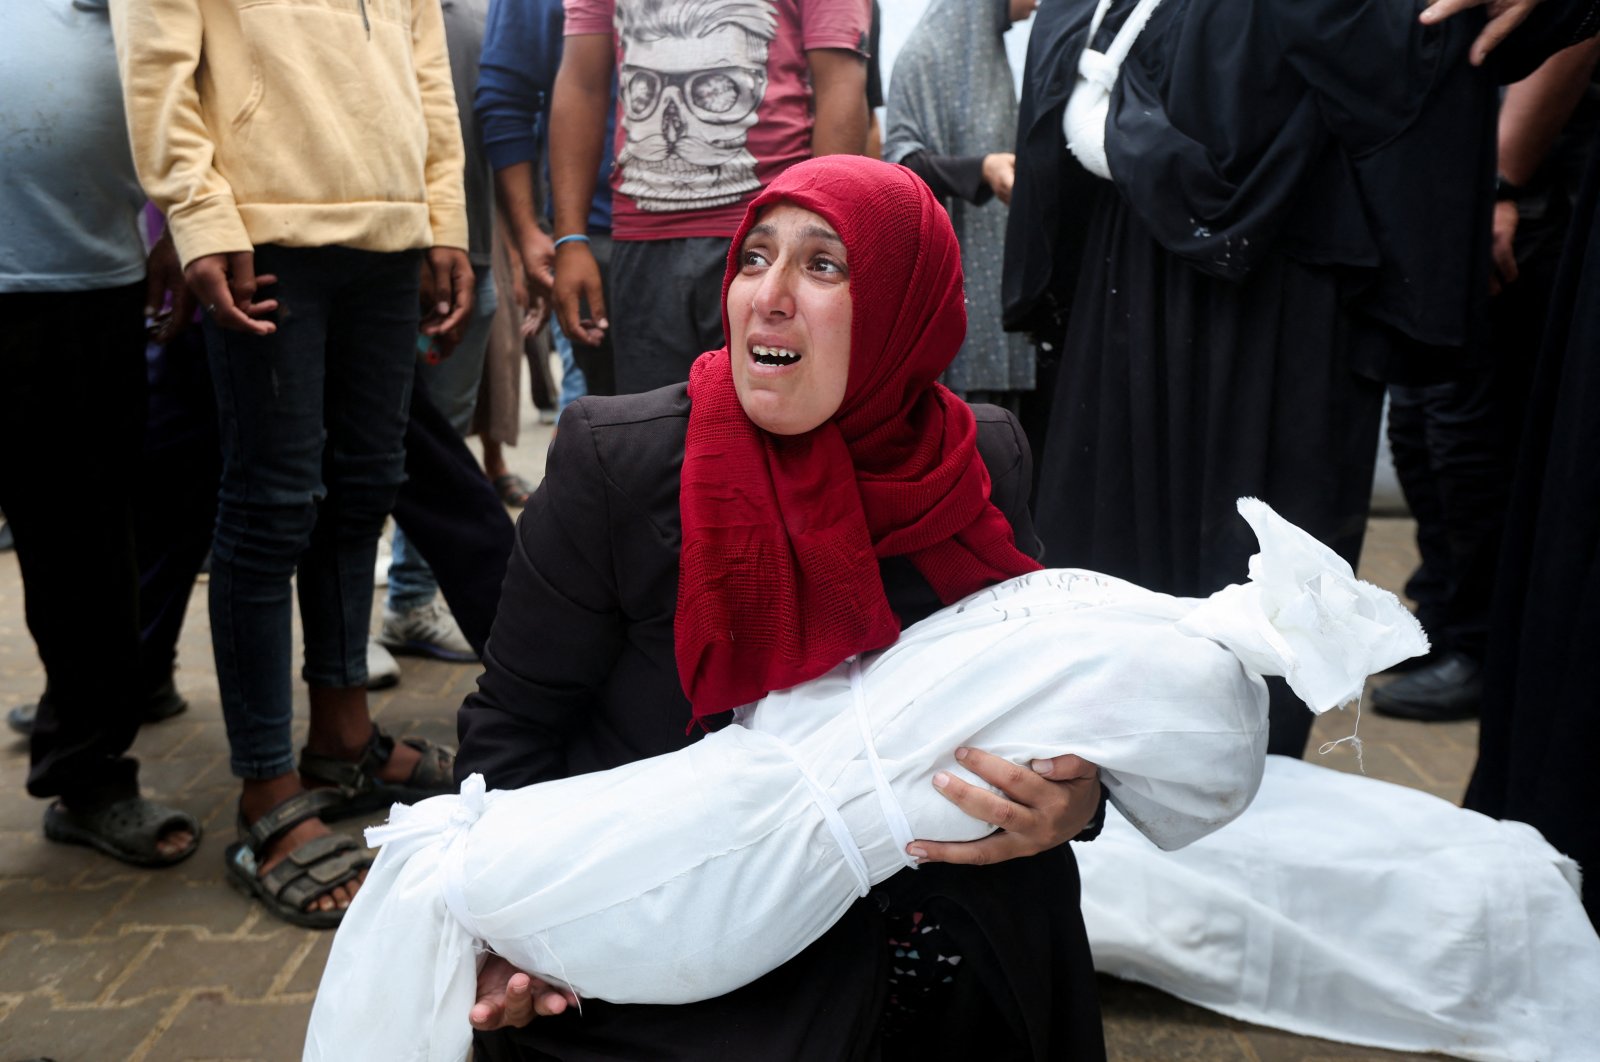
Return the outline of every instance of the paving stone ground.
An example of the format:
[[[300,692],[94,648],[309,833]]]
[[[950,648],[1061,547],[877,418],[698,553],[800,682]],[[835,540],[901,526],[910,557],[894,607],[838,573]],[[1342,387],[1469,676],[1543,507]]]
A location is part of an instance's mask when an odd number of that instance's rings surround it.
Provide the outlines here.
[[[82,849],[45,842],[38,826],[44,805],[25,796],[26,744],[0,731],[0,1062],[48,1056],[60,1062],[285,1062],[299,1057],[301,1036],[332,935],[293,928],[266,915],[225,883],[221,854],[231,838],[236,789],[229,772],[209,646],[203,587],[192,599],[180,651],[177,686],[192,704],[189,713],[143,730],[135,747],[147,793],[200,816],[206,833],[201,852],[177,868],[143,873]],[[1101,979],[1109,1053],[1114,1062],[1320,1062],[1416,1058],[1296,1037],[1235,1022],[1177,1001],[1151,988]],[[1368,774],[1459,800],[1475,753],[1475,723],[1425,727],[1366,714],[1360,722]],[[387,729],[453,741],[453,711],[475,680],[475,667],[406,659],[402,685],[373,697],[374,713]],[[0,709],[32,698],[42,689],[42,675],[22,619],[21,589],[14,554],[0,554]],[[1362,574],[1398,589],[1414,562],[1409,521],[1373,520]],[[528,421],[513,466],[536,481],[549,429]],[[1348,733],[1349,715],[1335,713],[1319,723],[1313,746]],[[1343,745],[1318,761],[1335,770],[1355,770],[1354,755]],[[305,707],[302,690],[296,715],[303,728]]]

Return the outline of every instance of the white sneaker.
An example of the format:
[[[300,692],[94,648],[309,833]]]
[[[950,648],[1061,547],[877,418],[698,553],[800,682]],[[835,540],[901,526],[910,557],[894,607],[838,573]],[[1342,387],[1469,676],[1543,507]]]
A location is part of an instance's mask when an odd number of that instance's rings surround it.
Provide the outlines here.
[[[401,674],[399,665],[389,651],[375,639],[369,637],[366,654],[368,673],[367,690],[379,690],[396,686],[400,681]]]
[[[388,540],[380,537],[378,544],[378,550],[375,561],[373,580],[375,588],[386,588],[388,584],[390,567],[393,559]]]
[[[428,604],[400,614],[385,608],[378,640],[393,653],[405,655],[420,655],[451,662],[469,663],[477,661],[477,656],[442,599],[436,598]]]

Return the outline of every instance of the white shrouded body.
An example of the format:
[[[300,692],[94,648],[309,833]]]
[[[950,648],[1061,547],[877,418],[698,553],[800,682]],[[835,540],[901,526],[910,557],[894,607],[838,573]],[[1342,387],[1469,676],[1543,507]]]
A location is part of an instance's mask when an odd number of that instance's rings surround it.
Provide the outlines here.
[[[1273,755],[1252,806],[1231,826],[1176,852],[1159,852],[1113,812],[1100,838],[1079,850],[1083,912],[1097,970],[1145,983],[1239,1020],[1336,1041],[1494,1062],[1590,1062],[1600,1046],[1600,943],[1581,902],[1577,867],[1525,823],[1492,820],[1424,792]]]
[[[1232,588],[1226,606],[1171,598],[1096,574],[1059,569],[1023,576],[984,590],[908,629],[893,647],[790,690],[770,694],[730,726],[681,751],[605,771],[516,790],[484,793],[479,778],[461,793],[394,810],[390,824],[368,834],[384,848],[339,931],[313,1012],[306,1059],[460,1060],[468,1051],[478,943],[586,998],[674,1004],[724,994],[780,965],[822,934],[869,886],[909,866],[903,846],[912,839],[970,840],[991,832],[936,793],[930,778],[942,769],[979,781],[955,765],[953,750],[967,744],[1019,762],[1072,752],[1098,764],[1111,799],[1142,832],[1164,848],[1179,847],[1225,824],[1247,806],[1262,778],[1267,704],[1259,658],[1249,668],[1214,636],[1260,642],[1275,610],[1304,617],[1304,595],[1339,588],[1370,621],[1354,641],[1324,629],[1319,640],[1276,640],[1288,657],[1273,673],[1293,673],[1310,651],[1347,657],[1345,671],[1366,673],[1426,648],[1420,629],[1392,596],[1355,582],[1343,562],[1257,503],[1247,513],[1270,555],[1277,534],[1287,555],[1318,557],[1317,574],[1333,581],[1307,590],[1301,564],[1267,568],[1299,579],[1297,586]],[[1342,674],[1321,690],[1298,689],[1312,706],[1347,684]],[[1319,679],[1333,672],[1299,666]]]

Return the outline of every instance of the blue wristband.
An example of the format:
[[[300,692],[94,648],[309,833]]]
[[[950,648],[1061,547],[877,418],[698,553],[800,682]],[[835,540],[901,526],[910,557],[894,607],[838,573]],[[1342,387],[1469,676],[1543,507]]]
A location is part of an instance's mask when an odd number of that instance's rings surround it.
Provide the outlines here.
[[[554,240],[553,249],[558,248],[563,244],[569,242],[577,242],[590,243],[590,237],[584,234],[570,234]]]

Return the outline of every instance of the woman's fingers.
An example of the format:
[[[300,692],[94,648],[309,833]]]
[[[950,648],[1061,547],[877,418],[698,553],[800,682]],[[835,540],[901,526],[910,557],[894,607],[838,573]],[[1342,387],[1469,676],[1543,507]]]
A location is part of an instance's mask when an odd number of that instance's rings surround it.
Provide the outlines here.
[[[1076,836],[1092,818],[1099,802],[1098,766],[1072,755],[1034,761],[1025,767],[977,749],[962,748],[955,753],[958,762],[1001,792],[970,784],[951,772],[940,772],[933,777],[936,788],[969,816],[996,827],[999,832],[974,842],[914,841],[906,851],[920,862],[945,862],[980,865],[1033,854],[1052,848]]]
[[[1039,759],[1031,762],[1030,767],[1042,777],[1048,780],[1058,782],[1079,780],[1098,777],[1099,769],[1097,765],[1076,755],[1069,754],[1047,759]]]
[[[576,997],[569,991],[556,989],[542,980],[517,969],[503,957],[491,954],[478,974],[478,998],[469,1012],[469,1023],[475,1028],[485,1031],[526,1025],[537,1016],[553,1016],[564,1012],[568,1006],[577,1004]]]
[[[1487,6],[1488,22],[1470,49],[1469,60],[1473,65],[1481,65],[1492,50],[1496,47],[1518,26],[1524,21],[1537,5],[1540,0],[1435,0],[1418,17],[1426,24],[1436,24],[1473,7]]]

